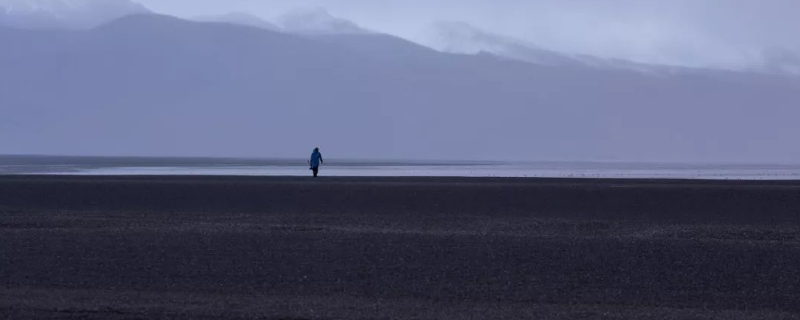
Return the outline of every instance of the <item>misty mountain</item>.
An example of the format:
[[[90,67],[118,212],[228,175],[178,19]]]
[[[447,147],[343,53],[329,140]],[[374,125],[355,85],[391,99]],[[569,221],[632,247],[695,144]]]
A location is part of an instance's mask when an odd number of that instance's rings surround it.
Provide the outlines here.
[[[323,38],[336,35],[357,35],[370,34],[371,32],[362,28],[352,21],[336,17],[332,15],[323,8],[317,8],[313,9],[297,9],[286,13],[278,17],[275,23],[265,20],[252,14],[237,12],[223,15],[201,16],[191,19],[200,22],[220,22],[260,28],[272,31],[278,31],[295,34],[314,37],[319,36]]]
[[[191,20],[202,22],[211,22],[228,23],[254,27],[269,30],[278,31],[282,28],[273,23],[251,14],[242,12],[233,12],[221,15],[199,16]]]
[[[304,35],[306,38],[328,44],[342,49],[355,51],[361,54],[365,54],[376,60],[396,60],[403,61],[403,59],[430,59],[436,56],[437,51],[432,49],[392,35],[376,33],[365,33],[363,34],[328,34]]]
[[[278,18],[278,22],[284,30],[291,33],[311,35],[348,34],[363,34],[371,32],[362,28],[355,23],[351,21],[333,16],[326,10],[322,8],[315,8],[313,9],[299,9],[288,12]]]
[[[228,24],[191,22],[163,16],[136,14],[88,31],[44,31],[0,29],[0,41],[14,50],[0,51],[0,154],[40,154],[304,157],[311,147],[320,146],[330,158],[461,159],[527,159],[693,161],[795,161],[800,151],[790,145],[800,130],[795,124],[800,100],[800,82],[797,78],[745,73],[720,73],[656,76],[635,72],[584,67],[545,66],[501,58],[490,54],[468,55],[442,53],[394,37],[377,34],[302,36]]]
[[[494,34],[481,30],[463,22],[443,22],[434,23],[428,30],[430,38],[425,42],[432,47],[444,52],[464,54],[476,54],[484,52],[546,66],[580,66],[585,65],[581,60],[568,55],[530,45],[521,40]]]
[[[542,48],[522,40],[485,31],[463,22],[442,22],[434,23],[427,31],[427,37],[423,43],[442,52],[466,54],[490,53],[501,57],[523,61],[544,66],[567,67],[586,67],[635,71],[657,75],[662,74],[692,74],[710,72],[726,72],[721,70],[701,70],[685,67],[646,64],[620,59],[604,58],[581,54],[568,54]],[[789,52],[775,50],[767,54],[767,64],[761,69],[751,71],[755,72],[785,74],[800,74],[794,70],[800,66]]]
[[[91,28],[130,14],[138,14],[150,12],[143,5],[126,0],[0,0],[0,25],[22,28],[50,29],[55,28]]]

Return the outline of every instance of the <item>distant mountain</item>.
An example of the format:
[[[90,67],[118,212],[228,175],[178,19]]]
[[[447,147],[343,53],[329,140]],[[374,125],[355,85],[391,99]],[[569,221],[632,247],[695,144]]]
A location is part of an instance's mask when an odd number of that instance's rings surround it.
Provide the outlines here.
[[[450,21],[434,23],[428,30],[428,37],[423,43],[440,51],[452,53],[473,54],[482,52],[489,53],[506,58],[518,60],[545,66],[570,67],[587,67],[635,71],[657,75],[662,74],[692,74],[714,72],[726,73],[728,71],[716,70],[706,70],[685,67],[647,64],[620,59],[603,58],[581,54],[569,54],[546,49],[519,39],[491,33],[477,28],[467,23]],[[800,75],[800,58],[789,51],[776,49],[765,52],[765,65],[761,68],[751,70],[751,72]]]
[[[278,18],[279,23],[284,30],[292,33],[318,35],[323,34],[363,34],[371,32],[362,28],[355,23],[351,21],[333,16],[327,10],[320,8],[314,9],[302,9],[291,11]]]
[[[425,43],[432,47],[445,52],[465,54],[475,54],[484,52],[546,66],[583,66],[584,62],[571,56],[536,47],[519,40],[483,31],[463,22],[437,22],[429,29],[431,38]]]
[[[351,21],[333,16],[327,10],[320,8],[314,9],[299,9],[288,12],[277,18],[275,23],[263,19],[252,14],[239,12],[221,15],[203,16],[196,17],[191,20],[202,22],[221,22],[260,28],[273,31],[278,31],[309,36],[350,35],[357,35],[370,34],[371,32],[362,28],[355,23]]]
[[[467,23],[461,22],[443,22],[436,23],[429,28],[429,37],[426,44],[443,52],[468,54],[485,53],[490,53],[501,57],[523,61],[543,66],[566,67],[586,67],[627,70],[657,74],[678,72],[682,71],[691,72],[688,68],[661,66],[642,64],[619,59],[606,59],[588,55],[574,54],[567,54],[542,48],[522,40],[496,34],[481,30]]]
[[[39,154],[304,157],[310,147],[320,146],[331,158],[410,159],[531,159],[662,161],[746,161],[797,162],[800,150],[792,147],[800,131],[795,122],[800,114],[800,80],[791,77],[746,73],[702,73],[652,76],[644,73],[581,66],[567,67],[520,62],[490,54],[471,55],[442,53],[391,36],[367,34],[313,36],[288,34],[229,24],[191,22],[163,16],[135,14],[88,31],[43,31],[0,28],[0,109],[0,154]]]
[[[263,29],[277,31],[282,29],[275,24],[252,14],[240,12],[233,12],[228,14],[208,16],[198,16],[191,20],[203,22],[218,22],[235,24],[261,28]]]
[[[383,60],[397,60],[436,56],[436,51],[432,49],[392,35],[376,33],[365,33],[361,34],[334,34],[304,35],[304,37],[331,45],[342,49],[355,51],[359,54],[364,54],[369,55],[372,59]]]
[[[0,24],[20,28],[91,28],[127,15],[145,13],[150,12],[143,5],[126,0],[0,0]]]

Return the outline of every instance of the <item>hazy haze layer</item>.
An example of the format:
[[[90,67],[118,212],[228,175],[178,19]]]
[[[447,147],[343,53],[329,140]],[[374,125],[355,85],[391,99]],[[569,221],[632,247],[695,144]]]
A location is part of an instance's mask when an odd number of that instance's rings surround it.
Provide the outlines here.
[[[569,53],[618,58],[648,63],[743,69],[774,67],[799,71],[798,55],[800,43],[793,30],[800,30],[800,19],[796,19],[796,13],[800,11],[800,2],[792,0],[753,1],[749,0],[579,0],[573,1],[551,0],[441,0],[437,1],[407,0],[224,0],[141,0],[143,4],[159,12],[183,16],[203,14],[217,14],[232,11],[245,11],[270,19],[299,7],[325,7],[335,14],[352,20],[370,29],[396,34],[417,41],[425,41],[429,36],[428,25],[439,20],[463,21],[492,32],[519,38],[546,48]]]

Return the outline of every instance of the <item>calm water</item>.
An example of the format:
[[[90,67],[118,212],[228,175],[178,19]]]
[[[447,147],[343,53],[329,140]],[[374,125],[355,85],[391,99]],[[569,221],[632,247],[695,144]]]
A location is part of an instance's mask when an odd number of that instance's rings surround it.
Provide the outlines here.
[[[665,178],[688,179],[742,179],[761,180],[770,179],[779,180],[800,179],[800,165],[666,164],[578,162],[532,162],[528,163],[494,162],[416,162],[368,161],[338,161],[331,158],[321,170],[322,176],[421,176],[504,177],[562,177],[585,178]],[[192,158],[73,157],[9,156],[0,156],[0,174],[50,174],[73,175],[230,175],[253,176],[306,176],[311,174],[304,160],[278,159],[228,159]]]

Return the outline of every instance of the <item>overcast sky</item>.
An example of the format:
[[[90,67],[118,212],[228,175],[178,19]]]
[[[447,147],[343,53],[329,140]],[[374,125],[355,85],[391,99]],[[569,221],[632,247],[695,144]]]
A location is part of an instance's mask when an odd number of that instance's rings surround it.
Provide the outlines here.
[[[656,63],[737,68],[762,64],[765,57],[775,57],[787,52],[800,53],[800,39],[795,32],[800,29],[800,1],[796,0],[139,0],[154,11],[186,17],[234,11],[244,11],[269,19],[295,8],[324,7],[335,15],[355,21],[365,27],[402,36],[414,40],[424,37],[426,28],[436,20],[463,21],[486,30],[523,39],[547,48],[574,53],[583,53]]]

